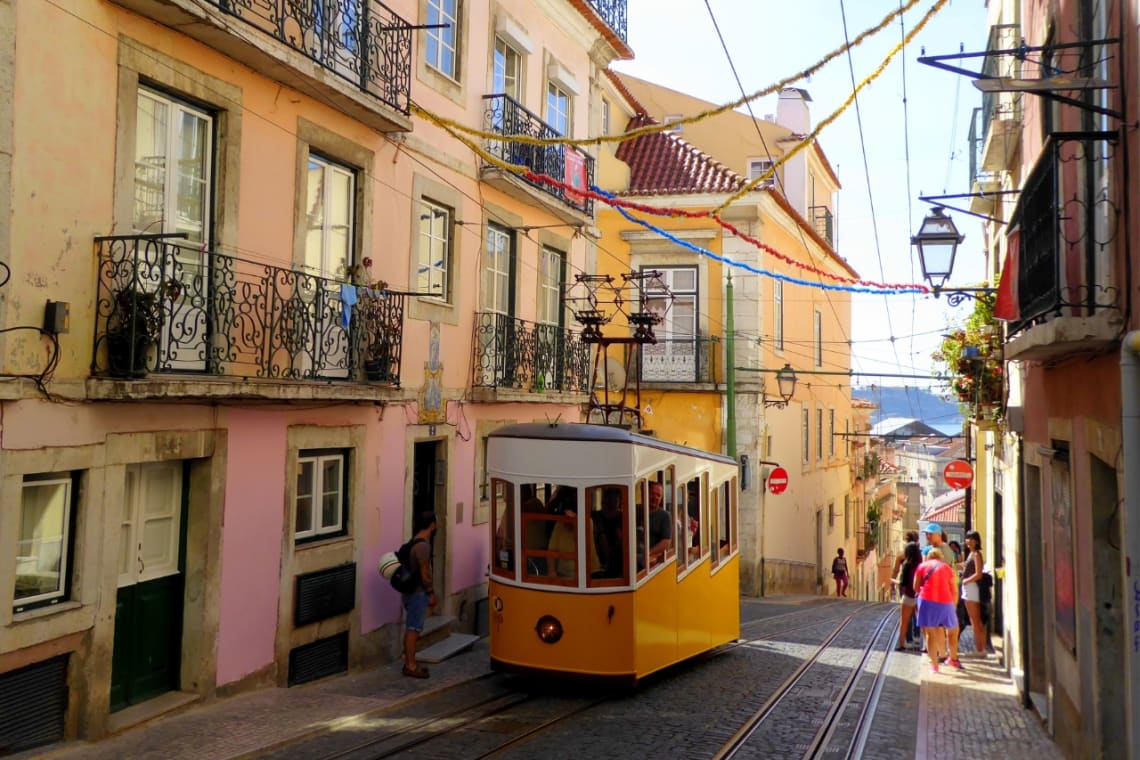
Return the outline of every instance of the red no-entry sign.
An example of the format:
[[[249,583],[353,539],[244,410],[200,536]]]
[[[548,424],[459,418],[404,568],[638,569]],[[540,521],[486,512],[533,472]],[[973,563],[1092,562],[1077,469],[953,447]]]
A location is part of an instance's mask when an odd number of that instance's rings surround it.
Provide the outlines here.
[[[944,467],[944,478],[946,483],[953,489],[963,489],[967,488],[972,484],[974,476],[973,470],[970,464],[963,460],[952,460]]]
[[[788,473],[783,467],[776,467],[770,474],[767,482],[768,490],[773,494],[780,494],[784,492],[788,485]]]

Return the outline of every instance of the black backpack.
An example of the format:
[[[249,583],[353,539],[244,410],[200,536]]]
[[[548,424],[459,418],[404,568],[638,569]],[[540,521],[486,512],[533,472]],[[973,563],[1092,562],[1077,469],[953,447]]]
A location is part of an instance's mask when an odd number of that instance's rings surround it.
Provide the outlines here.
[[[421,578],[418,572],[413,571],[410,561],[410,553],[413,545],[424,540],[423,538],[413,537],[396,551],[396,556],[400,563],[397,569],[390,579],[390,583],[394,589],[402,594],[412,593],[420,586]]]

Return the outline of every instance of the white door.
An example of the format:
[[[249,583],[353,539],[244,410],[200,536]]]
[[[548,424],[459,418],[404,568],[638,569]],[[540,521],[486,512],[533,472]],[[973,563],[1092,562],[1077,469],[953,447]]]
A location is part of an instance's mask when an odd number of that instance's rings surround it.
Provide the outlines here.
[[[179,547],[182,488],[182,461],[130,465],[127,467],[125,487],[124,510],[121,528],[119,575],[118,587],[123,587],[179,573]]]

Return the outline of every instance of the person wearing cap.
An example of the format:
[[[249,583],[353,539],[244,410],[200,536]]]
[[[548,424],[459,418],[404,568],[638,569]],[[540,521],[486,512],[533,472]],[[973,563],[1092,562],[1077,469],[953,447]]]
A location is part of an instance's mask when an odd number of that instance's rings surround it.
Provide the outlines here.
[[[949,564],[951,561],[952,553],[945,539],[945,534],[940,524],[931,521],[922,530],[926,540],[926,544],[922,551],[923,558],[928,557],[931,549],[938,548],[943,561]],[[958,643],[960,631],[955,617],[955,623],[947,629],[946,636],[941,638],[947,642],[947,647],[941,654],[957,662]],[[955,601],[958,596],[959,590],[958,586],[959,580],[957,572],[951,572]],[[954,657],[950,658],[950,653],[954,653]]]
[[[952,579],[956,574],[952,566],[944,561],[942,546],[935,546],[930,549],[925,560],[914,573],[913,583],[918,599],[918,624],[927,636],[927,646],[933,674],[939,672],[939,655],[946,633],[953,631],[953,635],[949,643],[948,665],[959,670],[964,669],[959,659],[957,642],[956,587]]]

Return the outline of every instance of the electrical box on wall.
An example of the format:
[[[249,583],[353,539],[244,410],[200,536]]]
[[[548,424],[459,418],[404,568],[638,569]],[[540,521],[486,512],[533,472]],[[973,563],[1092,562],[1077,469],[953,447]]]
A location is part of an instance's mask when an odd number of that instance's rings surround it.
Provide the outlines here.
[[[43,330],[48,333],[54,335],[69,333],[70,307],[69,302],[60,302],[48,300],[46,304],[43,326]]]

